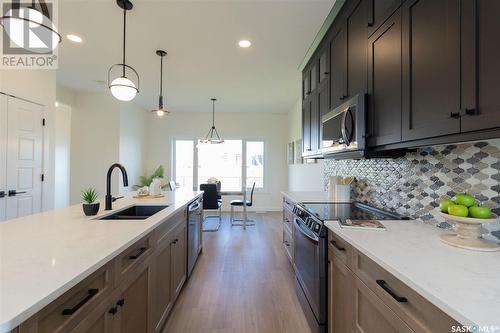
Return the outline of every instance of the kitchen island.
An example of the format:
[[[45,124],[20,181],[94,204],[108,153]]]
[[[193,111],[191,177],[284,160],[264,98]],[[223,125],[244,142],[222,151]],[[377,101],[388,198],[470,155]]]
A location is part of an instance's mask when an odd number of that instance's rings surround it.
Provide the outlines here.
[[[124,276],[129,273],[124,261],[114,260],[136,244],[142,242],[135,255],[128,255],[125,259],[136,259],[145,252],[141,259],[154,256],[156,249],[160,249],[170,229],[169,222],[175,217],[171,228],[178,226],[185,233],[186,206],[203,193],[194,191],[165,192],[165,197],[154,199],[135,199],[130,196],[113,203],[115,211],[134,205],[168,205],[167,208],[144,220],[131,220],[113,221],[97,219],[112,212],[103,210],[103,203],[99,215],[92,217],[84,217],[81,205],[45,212],[0,223],[0,333],[9,332],[39,312],[83,281],[108,265],[112,272],[102,280],[110,284],[109,295],[119,286],[120,274]],[[88,289],[90,299],[95,295],[91,294],[98,288]],[[148,332],[155,330],[155,324],[149,324]],[[148,279],[152,281],[155,269]],[[65,319],[71,317],[66,310]],[[163,312],[161,318],[162,324],[165,320]],[[176,238],[171,244],[178,244]],[[122,271],[114,268],[124,267]],[[147,315],[154,319],[154,314]],[[75,316],[79,315],[75,309]]]

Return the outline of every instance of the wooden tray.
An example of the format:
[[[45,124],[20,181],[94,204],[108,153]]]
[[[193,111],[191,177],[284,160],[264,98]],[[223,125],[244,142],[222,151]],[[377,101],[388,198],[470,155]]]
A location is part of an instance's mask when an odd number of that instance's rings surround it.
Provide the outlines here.
[[[499,218],[495,215],[491,218],[487,219],[483,219],[455,216],[441,212],[441,216],[443,216],[447,222],[453,223],[456,227],[456,233],[448,234],[441,234],[440,239],[445,243],[457,247],[477,251],[485,251],[487,252],[500,251],[500,244],[490,241],[488,241],[482,238],[481,228],[482,224],[498,222]]]
[[[158,195],[152,196],[153,195],[140,196],[138,195],[132,197],[135,199],[152,199],[165,197],[165,195],[163,194]]]

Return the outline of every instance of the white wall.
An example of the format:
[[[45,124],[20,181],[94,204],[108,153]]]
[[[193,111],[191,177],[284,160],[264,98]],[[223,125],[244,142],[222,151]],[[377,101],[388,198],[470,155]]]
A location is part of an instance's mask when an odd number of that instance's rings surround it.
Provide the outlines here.
[[[14,70],[0,70],[0,92],[15,96],[21,98],[43,105],[47,125],[44,130],[44,154],[43,152],[45,181],[43,185],[42,202],[42,210],[52,209],[54,196],[54,153],[55,149],[54,136],[55,132],[54,121],[56,94],[56,72],[53,70]]]
[[[293,191],[324,191],[323,176],[324,171],[323,166],[323,160],[318,160],[317,164],[294,164],[288,166],[288,190]],[[299,98],[288,114],[288,142],[294,142],[302,138],[302,112],[301,99]]]
[[[146,129],[148,118],[152,115],[148,112],[132,103],[121,103],[120,114],[120,136],[119,159],[120,163],[125,166],[128,175],[129,183],[129,187],[125,188],[120,184],[120,192],[125,193],[133,190],[133,185],[137,185],[139,177],[145,175],[146,159],[146,154],[145,150],[146,144]]]
[[[224,139],[230,139],[265,140],[265,183],[266,191],[255,193],[253,210],[262,211],[281,210],[281,191],[287,188],[286,142],[287,136],[287,114],[259,113],[216,113],[216,127]],[[173,113],[160,119],[152,115],[149,119],[148,152],[147,172],[151,173],[160,164],[165,167],[166,174],[170,175],[172,170],[171,157],[172,139],[199,139],[205,136],[211,125],[211,113]],[[236,197],[224,196],[223,210],[229,210],[229,201]]]

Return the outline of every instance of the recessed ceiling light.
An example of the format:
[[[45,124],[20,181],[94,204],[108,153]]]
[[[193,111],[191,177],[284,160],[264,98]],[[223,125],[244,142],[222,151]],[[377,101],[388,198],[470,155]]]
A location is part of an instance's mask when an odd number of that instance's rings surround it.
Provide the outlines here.
[[[240,40],[238,43],[238,45],[242,48],[246,48],[250,47],[252,43],[250,41],[246,40]]]
[[[78,43],[84,42],[82,41],[84,40],[80,37],[76,35],[70,34],[69,33],[66,37],[71,41]]]

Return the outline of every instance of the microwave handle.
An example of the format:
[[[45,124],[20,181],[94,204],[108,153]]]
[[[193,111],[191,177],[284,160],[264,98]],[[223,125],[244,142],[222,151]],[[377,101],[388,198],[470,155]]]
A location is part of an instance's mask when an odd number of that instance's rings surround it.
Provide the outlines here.
[[[350,139],[347,134],[346,121],[346,119],[347,117],[350,112],[350,108],[349,107],[344,110],[342,119],[341,124],[341,131],[342,137],[346,146],[349,146],[350,144]]]

